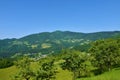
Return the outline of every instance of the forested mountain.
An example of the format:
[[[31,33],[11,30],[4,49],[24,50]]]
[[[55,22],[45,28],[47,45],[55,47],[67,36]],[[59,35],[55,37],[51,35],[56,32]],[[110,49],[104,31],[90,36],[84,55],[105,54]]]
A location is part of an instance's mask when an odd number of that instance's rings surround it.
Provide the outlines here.
[[[82,46],[85,46],[91,42],[99,39],[114,38],[119,37],[120,33],[120,31],[111,31],[91,33],[81,33],[77,32],[63,31],[56,31],[54,32],[46,32],[35,34],[30,35],[17,39],[6,39],[0,40],[0,57],[9,57],[24,54],[33,54],[31,55],[38,53],[44,54],[57,53],[63,49],[70,48],[81,49],[81,51],[85,49],[82,49]]]

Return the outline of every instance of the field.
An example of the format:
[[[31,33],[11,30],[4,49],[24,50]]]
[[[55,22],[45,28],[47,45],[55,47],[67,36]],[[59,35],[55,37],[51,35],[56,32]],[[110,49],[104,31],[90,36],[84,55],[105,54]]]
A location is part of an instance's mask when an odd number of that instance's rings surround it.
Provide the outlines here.
[[[0,80],[11,80],[12,79],[12,75],[13,75],[17,72],[17,68],[16,70],[15,66],[13,66],[8,68],[2,69],[0,69]],[[57,80],[72,80],[72,77],[70,72],[66,70],[61,70],[63,69],[59,68],[59,73],[57,73],[56,78],[57,76]]]
[[[120,80],[120,76],[119,78],[120,74],[120,68],[116,69],[115,69],[109,72],[106,72],[100,75],[88,78],[84,78],[78,79],[76,80]]]
[[[76,79],[79,80],[120,80],[119,78],[120,74],[120,68],[116,69],[115,69],[109,72],[106,72],[100,75],[92,77],[86,78]],[[1,69],[0,70],[0,80],[11,80],[12,75],[14,75],[17,71],[18,70],[14,67],[16,66],[12,66],[12,67]],[[58,68],[59,73],[57,73],[56,77],[57,79],[55,80],[72,80],[72,73],[66,70],[62,70],[61,68]],[[35,69],[34,67],[36,67],[36,63],[33,63],[34,65],[35,66],[31,66]]]
[[[12,66],[12,67],[1,69],[0,70],[0,80],[10,80],[13,74],[14,75],[17,71],[17,70],[15,66]]]

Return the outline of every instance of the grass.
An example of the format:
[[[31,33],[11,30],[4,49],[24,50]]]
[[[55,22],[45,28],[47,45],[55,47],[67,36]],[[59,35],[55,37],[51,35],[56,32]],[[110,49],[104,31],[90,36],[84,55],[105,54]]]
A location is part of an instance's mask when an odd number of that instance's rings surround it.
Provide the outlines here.
[[[72,73],[67,70],[63,70],[60,68],[57,70],[59,71],[56,76],[56,80],[72,80]]]
[[[0,70],[0,80],[10,80],[13,74],[14,75],[17,71],[17,70],[15,66],[12,66],[12,67],[1,69]]]
[[[100,75],[86,78],[81,78],[76,80],[120,80],[119,75],[120,77],[120,68],[117,69],[115,69],[109,72],[106,72]],[[11,67],[2,69],[0,69],[0,80],[11,80],[11,78],[17,71],[16,67],[14,66]],[[72,80],[72,73],[67,70],[62,70],[58,65],[58,74],[57,72],[56,76],[57,79],[55,80]],[[37,63],[36,62],[31,64],[33,65],[31,67],[34,69],[32,70],[36,70],[37,66]]]
[[[120,69],[113,69],[112,71],[103,73],[103,74],[97,76],[86,78],[76,79],[79,80],[120,80],[119,75],[120,77]]]
[[[16,67],[14,66],[11,67],[2,69],[0,69],[0,80],[11,80],[11,76],[12,78],[13,74],[14,76],[17,71]],[[56,77],[57,79],[55,80],[72,80],[72,76],[71,72],[70,72],[67,70],[62,70],[58,65],[58,74],[57,72]],[[38,67],[37,62],[35,62],[31,64],[31,67],[35,72],[37,68],[38,70]]]

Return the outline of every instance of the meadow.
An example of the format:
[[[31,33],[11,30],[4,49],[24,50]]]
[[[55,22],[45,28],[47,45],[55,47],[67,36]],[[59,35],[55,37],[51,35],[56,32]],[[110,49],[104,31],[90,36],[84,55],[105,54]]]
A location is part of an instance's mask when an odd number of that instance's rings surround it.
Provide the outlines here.
[[[0,69],[0,80],[12,80],[12,78],[15,74],[15,72],[16,74],[18,70],[16,70],[18,69],[14,66],[11,67],[2,69]],[[58,67],[58,73],[56,75],[56,80],[72,80],[72,76],[71,72],[70,72],[67,70],[62,70],[62,69]],[[34,72],[38,66],[35,61],[34,64],[33,62],[31,67],[33,68]]]
[[[114,69],[109,72],[106,72],[100,75],[96,76],[94,76],[86,78],[80,78],[76,80],[120,80],[119,75],[120,77],[120,68],[116,68],[118,69]],[[15,75],[15,74],[17,71],[16,67],[14,66],[11,67],[2,69],[0,69],[0,80],[11,80],[13,75]],[[67,70],[63,70],[60,68],[58,68],[58,73],[56,75],[56,80],[72,80],[72,73]],[[36,63],[31,63],[33,64],[32,68],[35,70],[37,66]]]

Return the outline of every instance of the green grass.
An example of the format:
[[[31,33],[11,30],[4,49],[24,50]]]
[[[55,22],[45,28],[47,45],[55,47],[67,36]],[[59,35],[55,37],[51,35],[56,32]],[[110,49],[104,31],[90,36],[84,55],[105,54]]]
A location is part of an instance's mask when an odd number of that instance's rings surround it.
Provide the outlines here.
[[[11,67],[2,69],[0,69],[0,80],[11,80],[12,75],[14,75],[17,71],[16,67],[14,66]]]
[[[14,66],[11,67],[2,69],[0,69],[0,80],[11,80],[11,77],[13,77],[17,71],[16,67]],[[58,74],[57,72],[56,77],[57,79],[55,80],[72,80],[72,76],[71,72],[70,72],[67,70],[62,70],[58,65]],[[31,64],[31,67],[35,72],[38,68],[37,62],[35,62]]]
[[[79,80],[120,80],[120,69],[115,69],[109,72],[106,72],[100,75],[92,77],[86,78],[76,79]]]
[[[76,80],[120,80],[119,76],[120,78],[120,67],[119,69],[115,69],[109,72],[106,72],[100,75],[86,78],[81,78]],[[16,67],[14,66],[11,67],[2,69],[0,69],[0,80],[11,80],[11,76],[12,78],[13,74],[14,76],[17,71]],[[58,72],[56,76],[57,79],[55,80],[72,80],[72,73],[66,70],[62,70],[58,65]],[[31,67],[35,70],[36,70],[37,66],[37,65],[36,61],[34,64],[33,62]]]
[[[67,70],[63,70],[60,68],[57,70],[59,71],[56,76],[56,80],[72,80],[72,73]]]

